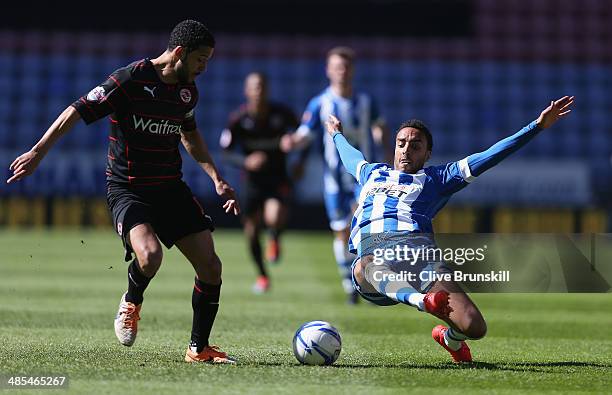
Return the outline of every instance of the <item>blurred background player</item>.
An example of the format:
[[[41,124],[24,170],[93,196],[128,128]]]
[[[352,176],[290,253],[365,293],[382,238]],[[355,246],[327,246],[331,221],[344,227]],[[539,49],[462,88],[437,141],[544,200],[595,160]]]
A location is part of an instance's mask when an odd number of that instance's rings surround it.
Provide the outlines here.
[[[297,118],[293,111],[284,105],[270,101],[268,97],[268,85],[266,76],[260,72],[251,72],[246,78],[244,84],[244,94],[246,102],[232,114],[228,126],[221,134],[220,144],[224,151],[226,160],[244,170],[244,181],[241,187],[242,217],[244,232],[248,242],[251,255],[258,271],[258,276],[252,290],[257,293],[266,292],[270,286],[270,278],[265,267],[260,240],[260,231],[263,225],[270,231],[266,253],[266,260],[276,263],[280,258],[280,234],[287,218],[287,206],[291,191],[291,184],[287,169],[286,153],[281,150],[280,146],[282,137],[295,130],[298,124]]]
[[[348,251],[349,228],[350,222],[360,190],[359,184],[345,171],[331,138],[324,130],[324,123],[330,115],[336,116],[343,124],[345,135],[349,142],[362,151],[368,160],[384,160],[391,157],[387,142],[387,133],[384,121],[373,98],[368,94],[354,91],[353,85],[355,53],[351,48],[339,46],[331,49],[327,55],[326,74],[329,81],[329,86],[309,102],[292,143],[300,147],[314,140],[315,133],[322,136],[324,171],[323,179],[324,200],[330,228],[334,232],[333,249],[334,255],[342,280],[343,289],[348,296],[348,303],[353,304],[358,301],[358,296],[351,284],[350,266],[355,256]]]
[[[486,333],[486,323],[476,305],[455,281],[431,281],[420,277],[420,272],[453,273],[443,261],[422,259],[411,262],[385,258],[385,262],[374,262],[375,249],[390,250],[402,245],[415,250],[435,247],[432,220],[454,194],[525,145],[541,132],[571,112],[574,97],[566,96],[550,103],[536,119],[514,134],[496,143],[485,151],[470,155],[461,160],[440,165],[423,167],[431,156],[433,139],[429,129],[420,120],[412,120],[402,123],[397,132],[393,167],[383,163],[369,163],[359,151],[353,147],[344,136],[341,122],[332,115],[326,123],[327,132],[333,140],[347,170],[363,187],[358,206],[352,221],[349,249],[358,255],[351,270],[354,287],[365,299],[382,306],[402,303],[432,314],[445,321],[450,327],[439,325],[432,330],[432,337],[451,354],[454,362],[472,362],[472,356],[465,339],[481,339]],[[413,272],[415,280],[394,279],[383,275]]]
[[[127,262],[136,254],[128,269],[128,291],[122,295],[114,324],[116,337],[124,346],[132,346],[136,339],[144,291],[161,266],[163,253],[160,241],[168,248],[176,245],[196,271],[192,297],[193,317],[191,339],[185,355],[185,362],[235,363],[228,355],[209,343],[209,336],[218,310],[221,285],[221,262],[214,249],[212,236],[213,224],[182,179],[182,161],[179,149],[179,142],[214,182],[217,194],[225,199],[224,209],[239,215],[239,206],[233,190],[220,175],[196,126],[194,111],[199,96],[194,79],[205,71],[214,51],[215,39],[205,25],[193,20],[184,20],[172,29],[166,51],[156,58],[137,61],[115,71],[101,84],[66,108],[32,149],[15,159],[9,168],[14,172],[8,183],[19,180],[31,174],[53,145],[82,118],[87,125],[108,115],[111,123],[106,171],[107,179],[107,199],[115,227],[124,244]]]

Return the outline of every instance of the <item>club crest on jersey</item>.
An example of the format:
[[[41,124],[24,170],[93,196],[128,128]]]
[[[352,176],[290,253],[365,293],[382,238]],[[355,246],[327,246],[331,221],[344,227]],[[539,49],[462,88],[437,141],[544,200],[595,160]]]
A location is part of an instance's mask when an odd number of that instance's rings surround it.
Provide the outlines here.
[[[105,91],[104,87],[100,86],[97,86],[88,93],[86,97],[88,101],[97,102],[98,102],[102,101],[105,97]]]
[[[184,103],[188,103],[191,101],[192,97],[192,95],[189,89],[185,88],[184,88],[180,90],[179,94],[181,99]]]
[[[117,232],[119,236],[122,236],[122,222],[118,222],[117,225]]]

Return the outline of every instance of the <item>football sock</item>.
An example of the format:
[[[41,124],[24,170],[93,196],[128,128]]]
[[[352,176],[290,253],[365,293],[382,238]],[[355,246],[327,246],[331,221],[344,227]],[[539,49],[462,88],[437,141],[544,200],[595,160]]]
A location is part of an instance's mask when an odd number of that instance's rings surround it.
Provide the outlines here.
[[[139,265],[137,260],[135,258],[131,263],[128,268],[128,290],[125,299],[128,303],[129,302],[139,305],[143,302],[143,294],[150,282],[152,278],[146,277],[142,272]]]
[[[347,246],[345,242],[339,239],[334,239],[333,246],[334,254],[338,268],[338,270],[342,280],[342,283],[345,293],[349,294],[354,291],[352,284],[351,275],[351,267],[354,256],[347,251]]]
[[[456,330],[451,327],[450,326],[446,332],[445,330],[444,338],[445,344],[454,351],[458,351],[461,346],[461,342],[469,338],[463,334]]]
[[[348,284],[348,289],[345,288],[345,292],[350,293],[356,292],[354,289],[352,281],[352,264],[356,257],[356,255],[348,252],[348,245],[345,251],[345,258],[343,266],[344,270],[343,275],[343,284]]]
[[[249,239],[249,245],[250,251],[258,271],[259,275],[267,277],[267,273],[265,267],[263,258],[261,245],[259,237],[254,237]]]
[[[278,242],[281,232],[281,230],[276,228],[271,228],[268,230],[269,238]]]
[[[425,294],[424,294],[412,292],[408,294],[406,299],[408,304],[415,306],[421,311],[425,311],[425,307],[424,302]]]
[[[270,259],[271,261],[277,263],[280,259],[281,254],[280,241],[280,237],[282,232],[282,228],[270,227],[268,230],[268,249],[266,253],[266,259]]]
[[[424,310],[424,299],[425,295],[418,292],[412,288],[408,287],[404,287],[394,292],[387,290],[384,294],[390,298],[401,303],[413,306],[422,311]]]
[[[201,352],[203,348],[208,345],[209,337],[219,306],[221,284],[215,285],[205,283],[196,278],[192,295],[193,319],[191,339],[190,347],[195,347],[197,352]]]

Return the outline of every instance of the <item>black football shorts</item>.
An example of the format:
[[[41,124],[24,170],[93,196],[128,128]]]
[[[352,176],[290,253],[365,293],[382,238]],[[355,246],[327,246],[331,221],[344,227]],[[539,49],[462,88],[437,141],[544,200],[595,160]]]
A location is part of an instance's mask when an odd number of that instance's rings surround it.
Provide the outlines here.
[[[267,199],[276,199],[284,204],[288,204],[291,196],[292,190],[290,182],[287,178],[270,179],[264,181],[258,180],[247,179],[242,186],[240,195],[240,199],[243,215],[250,216],[262,209],[264,204]]]
[[[176,241],[188,235],[205,230],[214,231],[212,220],[205,212],[187,185],[182,180],[167,185],[156,187],[142,187],[136,188],[125,184],[107,181],[107,202],[112,216],[115,229],[123,241],[126,253],[125,261],[131,260],[133,251],[129,242],[128,236],[131,229],[137,225],[145,223],[151,224],[158,238],[167,248],[171,248]]]

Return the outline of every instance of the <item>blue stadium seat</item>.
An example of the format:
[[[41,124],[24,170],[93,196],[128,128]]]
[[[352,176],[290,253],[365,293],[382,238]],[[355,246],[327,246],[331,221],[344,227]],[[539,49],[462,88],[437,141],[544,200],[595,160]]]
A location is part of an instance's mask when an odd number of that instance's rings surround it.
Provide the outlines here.
[[[10,130],[13,134],[15,147],[19,150],[28,149],[42,136],[45,130],[30,117],[26,116],[19,116],[16,123],[10,127]]]
[[[24,74],[31,75],[36,75],[43,69],[43,65],[44,61],[43,55],[29,53],[20,57],[20,62],[19,66],[21,70]]]
[[[6,149],[15,147],[14,134],[13,127],[9,122],[9,118],[6,110],[7,106],[4,105],[5,103],[0,102],[0,147]]]
[[[4,94],[3,96],[6,96],[6,93],[10,92],[12,89],[14,82],[14,78],[12,74],[10,73],[3,73],[0,77],[0,91],[5,93]],[[1,64],[0,67],[2,67]]]
[[[588,157],[607,158],[608,160],[612,159],[612,140],[610,136],[610,129],[605,127],[602,125],[597,125],[600,127],[590,129],[588,146],[587,154],[588,152]]]
[[[5,72],[6,73],[10,73],[14,67],[15,62],[19,61],[18,60],[16,56],[12,52],[8,51],[3,51],[1,52],[0,53],[0,66]]]

